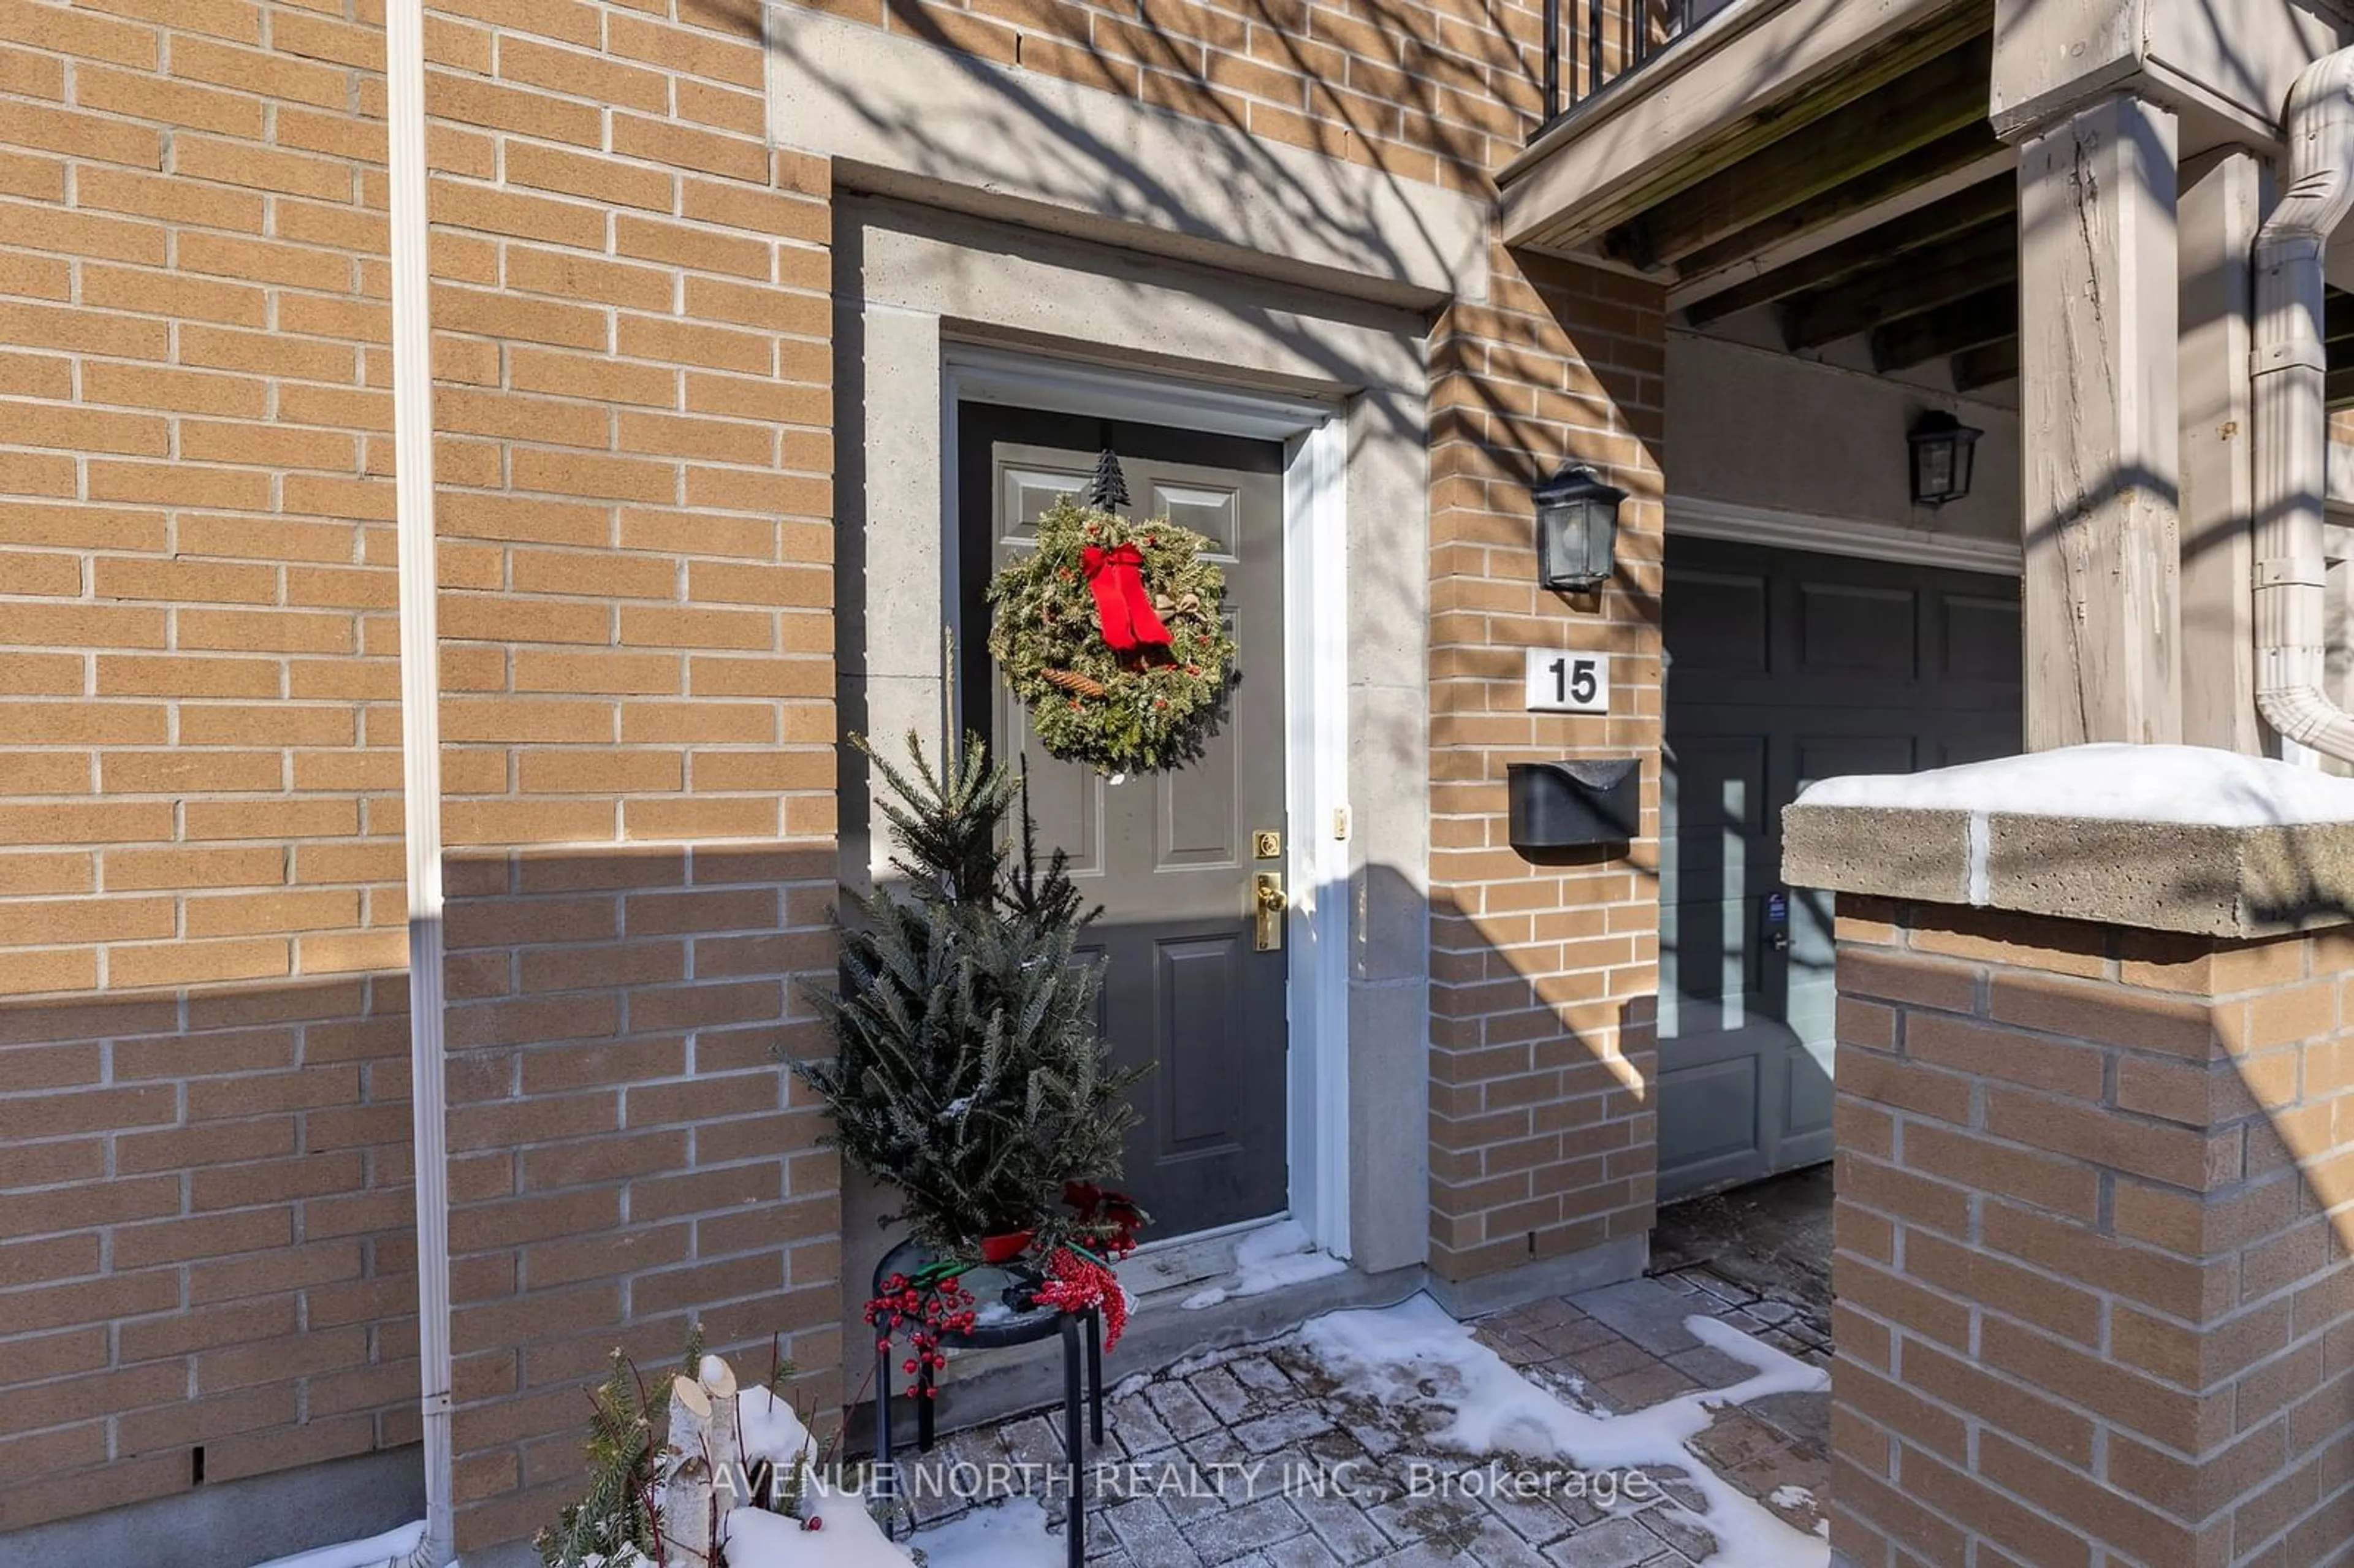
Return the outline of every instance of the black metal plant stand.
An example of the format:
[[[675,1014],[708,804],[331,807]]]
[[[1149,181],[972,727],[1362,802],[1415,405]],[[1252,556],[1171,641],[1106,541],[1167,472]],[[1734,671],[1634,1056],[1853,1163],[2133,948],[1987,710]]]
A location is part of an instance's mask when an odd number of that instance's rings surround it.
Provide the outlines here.
[[[1085,1501],[1080,1484],[1083,1454],[1082,1411],[1083,1383],[1088,1407],[1089,1439],[1098,1446],[1104,1442],[1100,1313],[1093,1308],[1075,1313],[1032,1302],[1029,1293],[1040,1281],[1034,1272],[1011,1265],[1002,1270],[1011,1279],[1002,1296],[1009,1313],[964,1333],[940,1332],[939,1343],[949,1349],[998,1349],[1034,1343],[1060,1335],[1063,1351],[1066,1478],[1069,1501],[1066,1527],[1067,1568],[1082,1568],[1085,1555]],[[887,1325],[877,1329],[875,1422],[878,1496],[893,1496],[891,1393],[893,1364],[892,1332]],[[912,1279],[938,1259],[930,1249],[910,1240],[892,1249],[875,1268],[872,1294],[881,1296],[883,1281],[896,1275]],[[919,1362],[915,1392],[917,1450],[928,1453],[935,1442],[934,1368]]]

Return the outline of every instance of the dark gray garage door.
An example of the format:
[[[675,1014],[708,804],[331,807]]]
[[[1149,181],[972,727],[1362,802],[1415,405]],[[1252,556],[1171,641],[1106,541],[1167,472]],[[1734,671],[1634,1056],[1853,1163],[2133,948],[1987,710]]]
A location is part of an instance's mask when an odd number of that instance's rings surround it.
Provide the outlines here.
[[[1683,537],[1670,534],[1663,599],[1667,655],[1662,830],[1659,1189],[1663,1200],[1829,1159],[1834,994],[1829,895],[1780,884],[1780,811],[1808,782],[1845,773],[1908,771],[2009,755],[2020,747],[2020,640],[2016,578]]]

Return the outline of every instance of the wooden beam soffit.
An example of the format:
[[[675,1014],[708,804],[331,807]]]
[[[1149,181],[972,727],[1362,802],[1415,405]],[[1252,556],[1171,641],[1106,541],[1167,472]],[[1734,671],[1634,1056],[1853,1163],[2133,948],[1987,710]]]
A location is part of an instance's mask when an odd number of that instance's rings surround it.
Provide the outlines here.
[[[1915,186],[1967,168],[2000,152],[2002,147],[1983,120],[1869,170],[1832,189],[1681,259],[1679,269],[1694,276],[1715,271],[1759,251],[1877,207]]]
[[[1811,291],[1787,301],[1784,312],[1785,341],[1792,350],[1814,349],[1895,320],[1947,304],[2018,277],[2016,222],[2005,217],[1935,249],[1903,255],[1833,286]]]
[[[1652,69],[1679,71],[1639,95],[1597,101],[1592,111],[1565,118],[1503,172],[1499,228],[1505,244],[1568,255],[1651,207],[1905,74],[1993,26],[1993,0],[1940,7],[1932,0],[1801,0],[1772,9],[1754,25],[1722,40],[1693,39],[1690,66],[1665,61]],[[1869,40],[1849,54],[1850,35]]]
[[[1649,208],[1612,236],[1613,252],[1646,270],[1674,262],[1954,132],[1984,122],[1992,37],[1982,35],[1936,58]]]
[[[2018,380],[2020,366],[2019,339],[2016,335],[1953,355],[1950,370],[1956,393],[1971,393]]]
[[[1941,242],[1999,218],[2016,225],[2017,187],[2015,175],[2006,171],[1943,201],[1831,245],[1773,270],[1719,291],[1684,308],[1688,323],[1699,327],[1755,306],[1838,282],[1903,255]]]
[[[1873,366],[1882,373],[1907,369],[1931,360],[1996,343],[2019,333],[2019,289],[2015,281],[1875,329],[1871,336]]]

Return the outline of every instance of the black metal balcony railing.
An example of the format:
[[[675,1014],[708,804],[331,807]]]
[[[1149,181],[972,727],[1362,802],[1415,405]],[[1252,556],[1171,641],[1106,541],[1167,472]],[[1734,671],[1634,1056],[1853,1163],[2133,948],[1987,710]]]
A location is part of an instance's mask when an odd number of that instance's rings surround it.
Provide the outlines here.
[[[1543,66],[1543,117],[1534,134],[1540,135],[1568,114],[1642,69],[1730,5],[1731,0],[1543,0],[1544,45]]]

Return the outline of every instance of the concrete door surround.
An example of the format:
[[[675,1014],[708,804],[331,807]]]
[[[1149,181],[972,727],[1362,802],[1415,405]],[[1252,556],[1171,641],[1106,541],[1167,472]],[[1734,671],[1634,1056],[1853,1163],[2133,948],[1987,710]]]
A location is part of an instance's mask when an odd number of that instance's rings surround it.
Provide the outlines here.
[[[891,741],[911,730],[937,736],[947,708],[941,641],[956,605],[952,463],[959,399],[1008,402],[1287,440],[1287,558],[1346,559],[1348,570],[1288,572],[1288,789],[1295,887],[1312,891],[1294,924],[1292,1209],[1315,1237],[1369,1275],[1423,1263],[1427,1246],[1427,907],[1426,398],[1422,323],[1409,313],[883,201],[843,198],[836,207],[841,702],[843,727]],[[841,837],[843,883],[866,884],[881,852],[871,833],[865,780],[845,752]],[[850,1185],[844,1235],[872,1234],[854,1216],[875,1198]],[[864,1280],[874,1258],[847,1255],[843,1279]]]

